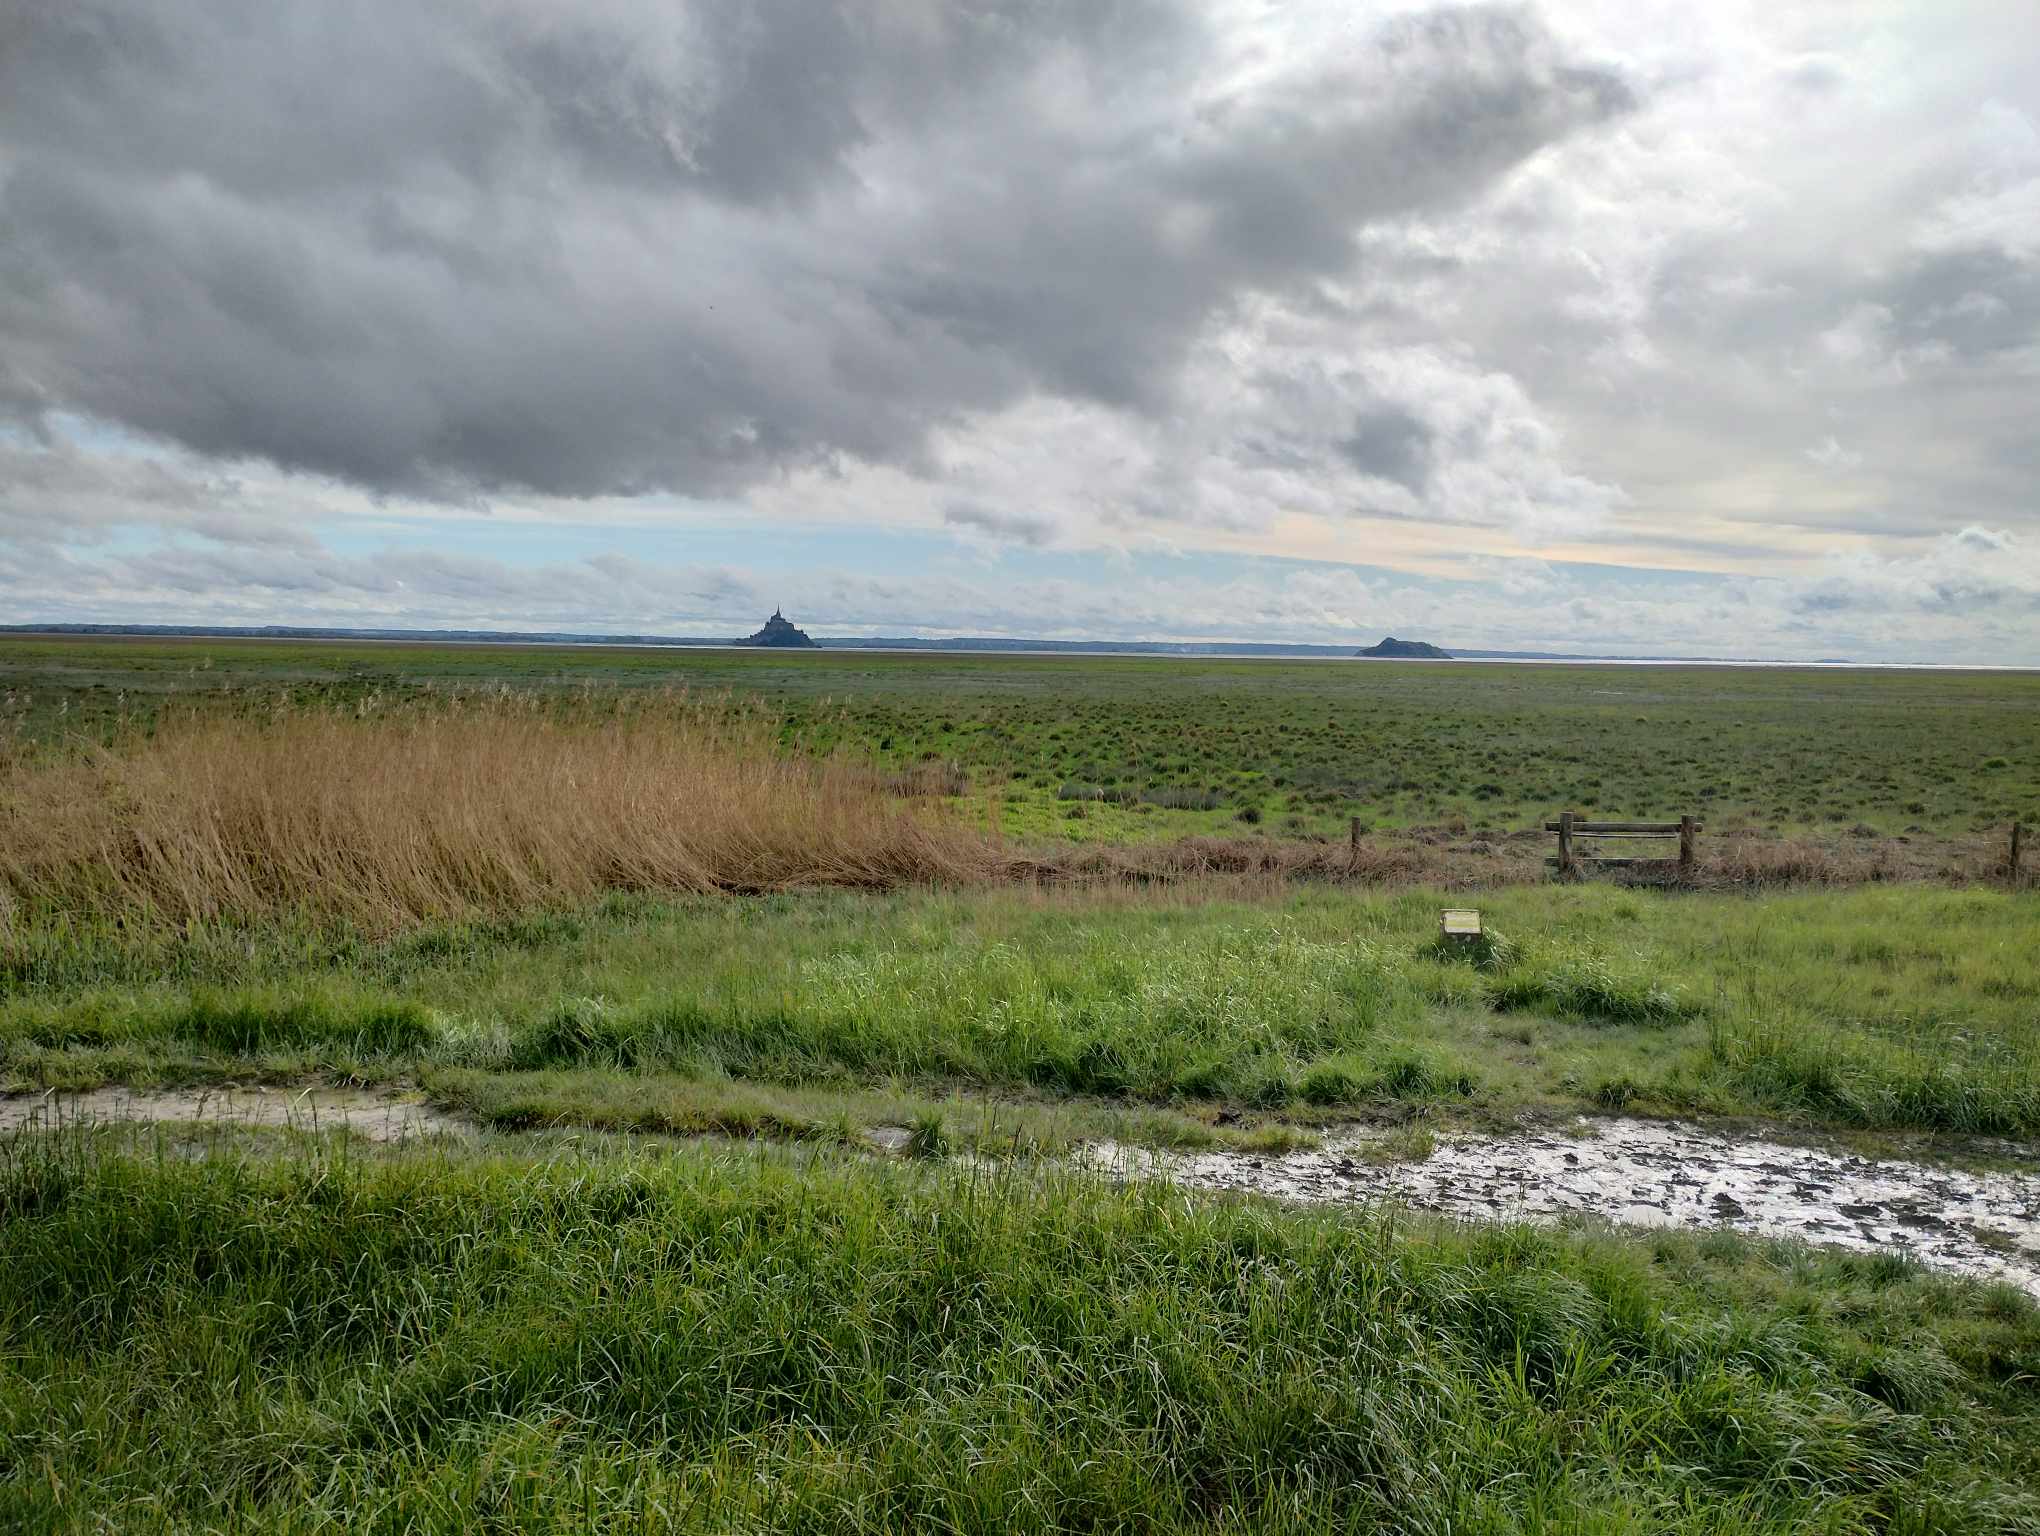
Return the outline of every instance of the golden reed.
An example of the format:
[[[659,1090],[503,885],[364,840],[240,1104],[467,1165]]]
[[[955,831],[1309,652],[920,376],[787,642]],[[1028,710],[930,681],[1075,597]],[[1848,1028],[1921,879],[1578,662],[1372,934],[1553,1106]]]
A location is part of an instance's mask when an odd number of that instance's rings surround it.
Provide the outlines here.
[[[146,924],[317,915],[384,932],[411,922],[575,901],[618,890],[695,892],[972,881],[996,872],[994,844],[950,821],[907,806],[863,765],[785,755],[769,718],[680,694],[546,700],[505,694],[384,709],[281,709],[264,718],[195,713],[167,718],[153,733],[78,755],[18,755],[0,765],[0,918],[30,911]]]

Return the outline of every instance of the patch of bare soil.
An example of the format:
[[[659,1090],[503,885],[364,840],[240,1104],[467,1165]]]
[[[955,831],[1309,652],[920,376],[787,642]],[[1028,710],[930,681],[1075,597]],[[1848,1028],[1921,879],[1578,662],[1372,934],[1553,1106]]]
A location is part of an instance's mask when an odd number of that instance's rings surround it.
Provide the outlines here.
[[[0,1096],[0,1134],[54,1129],[79,1124],[159,1124],[281,1127],[316,1132],[340,1128],[377,1142],[394,1142],[421,1136],[469,1134],[469,1123],[403,1095],[339,1088],[252,1088],[141,1091],[110,1087],[78,1093]]]

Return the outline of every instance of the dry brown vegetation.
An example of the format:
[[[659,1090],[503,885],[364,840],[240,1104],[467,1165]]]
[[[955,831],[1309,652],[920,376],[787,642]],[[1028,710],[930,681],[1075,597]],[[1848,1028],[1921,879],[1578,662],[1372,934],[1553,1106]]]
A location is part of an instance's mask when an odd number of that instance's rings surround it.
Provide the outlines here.
[[[567,700],[506,692],[395,707],[279,708],[258,719],[213,710],[171,717],[106,747],[0,754],[0,924],[19,913],[154,926],[298,916],[344,920],[376,933],[422,921],[577,902],[615,891],[705,892],[1023,881],[1046,885],[1271,884],[1293,881],[1490,888],[1542,880],[1548,841],[1532,830],[1469,839],[1463,825],[1337,842],[1203,836],[1149,844],[1016,847],[929,804],[951,789],[946,761],[900,776],[848,757],[809,758],[782,751],[776,719],[720,696],[593,694]],[[1714,840],[1687,885],[1711,889],[2003,877],[1982,854],[1944,844],[1816,843],[1732,835]]]
[[[1366,885],[1450,884],[1464,886],[1488,886],[1534,879],[1535,860],[1468,855],[1412,837],[1369,839],[1354,847],[1338,843],[1246,838],[1188,837],[1164,843],[1129,845],[1085,845],[1012,861],[1015,873],[1044,880],[1111,881],[1136,883],[1219,880],[1315,880]]]
[[[611,890],[764,890],[806,885],[875,886],[985,878],[991,872],[987,841],[940,817],[909,810],[856,764],[783,755],[769,718],[683,695],[539,702],[506,694],[387,712],[283,711],[266,720],[195,715],[166,721],[150,736],[70,756],[17,758],[0,769],[0,908],[147,922],[266,918],[291,913],[346,919],[378,932],[419,920],[582,900]]]

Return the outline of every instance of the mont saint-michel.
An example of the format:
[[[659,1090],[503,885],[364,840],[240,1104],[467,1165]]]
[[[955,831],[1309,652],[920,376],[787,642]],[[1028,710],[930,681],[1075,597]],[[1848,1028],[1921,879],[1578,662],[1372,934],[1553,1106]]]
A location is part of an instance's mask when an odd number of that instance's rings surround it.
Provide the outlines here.
[[[817,644],[811,637],[788,621],[780,610],[776,609],[762,628],[738,643],[743,645],[773,648],[816,648]]]

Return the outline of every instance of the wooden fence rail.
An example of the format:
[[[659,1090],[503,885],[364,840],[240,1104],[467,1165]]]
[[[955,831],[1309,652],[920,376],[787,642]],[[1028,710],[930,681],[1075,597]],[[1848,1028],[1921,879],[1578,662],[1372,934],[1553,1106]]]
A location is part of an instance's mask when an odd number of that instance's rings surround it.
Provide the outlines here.
[[[1697,862],[1697,835],[1704,825],[1691,815],[1669,822],[1619,821],[1590,821],[1569,811],[1543,824],[1544,830],[1557,835],[1557,856],[1544,862],[1567,875],[1578,875],[1586,866],[1677,871],[1686,876],[1694,872]],[[1581,851],[1574,840],[1604,837],[1679,840],[1677,860],[1627,857],[1605,857]],[[2016,820],[2010,826],[2009,847],[2002,865],[1992,864],[1992,873],[2001,868],[2013,886],[2021,885],[2029,829]]]
[[[1545,830],[1558,834],[1558,857],[1545,861],[1567,875],[1579,873],[1583,864],[1590,863],[1598,867],[1675,868],[1682,874],[1691,874],[1697,859],[1697,836],[1703,824],[1689,814],[1674,822],[1610,821],[1588,821],[1567,810],[1555,821],[1545,822]],[[1679,848],[1677,860],[1582,855],[1573,844],[1576,837],[1593,838],[1603,836],[1651,839],[1678,838]]]

